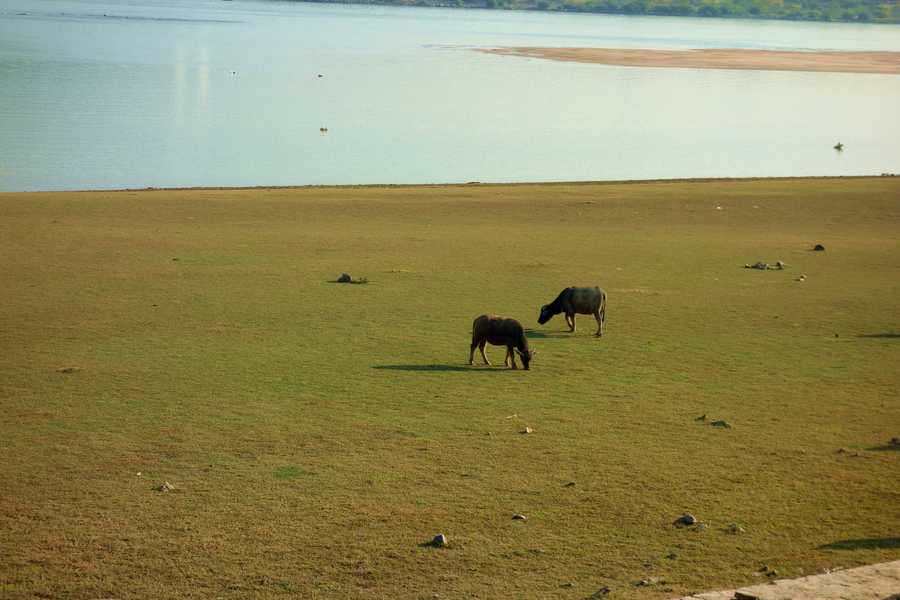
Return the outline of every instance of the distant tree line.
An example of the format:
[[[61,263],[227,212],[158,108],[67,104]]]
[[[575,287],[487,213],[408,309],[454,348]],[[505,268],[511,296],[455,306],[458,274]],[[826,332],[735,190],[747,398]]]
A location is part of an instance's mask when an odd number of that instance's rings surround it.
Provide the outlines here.
[[[636,15],[650,15],[749,18],[795,20],[889,23],[900,23],[900,3],[896,0],[343,0],[348,3],[395,5],[457,7],[514,10],[535,10]],[[305,0],[330,2],[335,0]]]

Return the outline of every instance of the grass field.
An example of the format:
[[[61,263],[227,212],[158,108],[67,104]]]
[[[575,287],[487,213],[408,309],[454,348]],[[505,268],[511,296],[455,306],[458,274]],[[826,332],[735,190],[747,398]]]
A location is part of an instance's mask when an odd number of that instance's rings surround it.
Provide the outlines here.
[[[888,442],[900,429],[900,178],[612,184],[279,189],[0,194],[0,478],[0,598],[586,598],[608,585],[611,598],[658,598],[761,581],[764,563],[785,577],[900,558],[900,452]],[[527,327],[536,356],[529,372],[466,365],[473,318],[487,311],[516,317]],[[575,335],[567,334],[562,316],[538,327],[537,312],[565,286],[597,284],[610,295],[605,337],[596,339],[593,318],[581,315]],[[744,270],[744,263],[786,261],[785,271]],[[685,510],[697,516],[706,528],[672,526]],[[370,280],[365,286],[331,283],[342,271]],[[448,548],[422,546],[439,532],[448,535]],[[489,346],[488,357],[501,366],[504,349]],[[176,486],[169,494],[154,490],[164,481]],[[734,426],[725,430],[708,424],[720,418]]]

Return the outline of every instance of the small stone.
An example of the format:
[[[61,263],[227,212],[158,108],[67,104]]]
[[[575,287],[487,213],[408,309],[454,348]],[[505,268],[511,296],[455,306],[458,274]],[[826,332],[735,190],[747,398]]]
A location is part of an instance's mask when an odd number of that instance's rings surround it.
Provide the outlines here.
[[[442,533],[435,536],[429,544],[433,546],[439,548],[448,546],[448,541],[446,536]]]
[[[722,420],[712,421],[711,425],[714,427],[724,428],[728,429],[732,428],[732,425],[726,421]]]
[[[821,244],[816,244],[813,249],[815,251],[825,251],[825,247]]]
[[[691,513],[686,513],[674,521],[675,525],[688,526],[693,525],[697,523],[697,519]]]
[[[347,273],[343,273],[335,280],[339,283],[350,283],[352,280],[351,276]]]
[[[699,523],[697,527],[698,532],[699,531],[703,531],[707,529],[708,527],[709,526],[705,523]]]
[[[672,560],[676,559],[677,558],[677,554],[673,552],[668,554],[667,554],[665,558]]]
[[[761,600],[758,596],[748,593],[741,592],[736,590],[733,597],[733,600]]]
[[[176,487],[174,486],[168,482],[164,482],[155,489],[158,491],[163,492],[165,493],[173,491]]]
[[[62,367],[64,368],[57,369],[57,372],[69,374],[71,373],[75,373],[81,371],[82,369],[78,367]]]
[[[732,523],[726,528],[727,532],[734,535],[746,532],[744,528],[735,523]]]
[[[525,427],[521,432],[523,434],[530,434],[534,432],[533,428],[529,427]]]
[[[563,487],[572,487],[576,486],[576,482],[572,481],[565,483]]]
[[[178,257],[173,257],[171,260],[176,262],[180,260],[179,259]]]
[[[519,514],[514,514],[512,517],[513,520],[527,520],[527,518],[525,515]]]
[[[611,589],[609,587],[605,586],[599,589],[588,597],[588,600],[596,600],[610,593]]]
[[[785,267],[786,266],[784,262],[780,260],[778,260],[777,262],[776,260],[775,268],[778,270],[783,270]]]
[[[571,588],[575,587],[575,583],[571,582],[566,582],[564,583],[563,583],[558,587],[563,588]]]
[[[705,421],[707,418],[707,416],[708,415],[704,414],[700,416],[695,418],[695,421]]]

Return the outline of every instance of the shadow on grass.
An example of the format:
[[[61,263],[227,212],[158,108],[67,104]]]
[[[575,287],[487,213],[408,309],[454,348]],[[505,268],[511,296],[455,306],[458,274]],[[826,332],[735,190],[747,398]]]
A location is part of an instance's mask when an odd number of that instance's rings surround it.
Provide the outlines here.
[[[866,448],[867,451],[900,451],[900,443],[889,442],[884,444],[877,446]]]
[[[857,550],[900,549],[900,538],[896,537],[890,538],[868,538],[862,539],[842,540],[819,546],[819,549],[842,550]]]
[[[548,332],[526,328],[525,331],[526,337],[530,339],[559,339],[571,337],[572,334],[568,333],[552,332]]]
[[[892,339],[900,339],[900,333],[878,333],[874,334],[864,334],[856,336],[859,338],[869,338]]]
[[[382,370],[407,371],[414,372],[502,372],[509,369],[486,366],[479,366],[436,364],[408,364],[406,365],[376,365],[371,368]]]

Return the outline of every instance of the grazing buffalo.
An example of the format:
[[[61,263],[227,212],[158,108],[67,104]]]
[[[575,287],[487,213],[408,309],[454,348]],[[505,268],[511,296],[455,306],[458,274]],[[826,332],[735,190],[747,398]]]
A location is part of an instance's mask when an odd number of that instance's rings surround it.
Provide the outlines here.
[[[504,364],[517,370],[514,351],[518,353],[522,361],[524,370],[529,370],[529,364],[535,352],[529,349],[527,339],[522,326],[517,320],[493,315],[480,315],[473,323],[472,339],[470,350],[469,365],[473,365],[474,350],[478,347],[485,364],[490,365],[484,351],[486,343],[494,345],[507,347],[507,352]]]
[[[569,287],[564,289],[552,303],[542,306],[538,322],[542,325],[546,323],[554,316],[560,313],[565,313],[566,322],[572,332],[576,332],[575,319],[575,314],[593,314],[597,320],[598,328],[596,336],[600,337],[603,333],[603,324],[605,320],[606,302],[606,293],[598,287]]]

